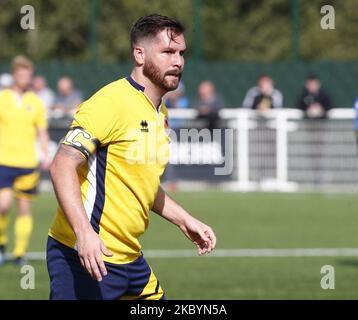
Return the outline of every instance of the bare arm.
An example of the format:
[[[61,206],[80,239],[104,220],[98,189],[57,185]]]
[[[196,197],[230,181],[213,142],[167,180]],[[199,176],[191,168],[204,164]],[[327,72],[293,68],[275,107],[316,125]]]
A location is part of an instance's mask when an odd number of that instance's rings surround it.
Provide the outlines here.
[[[178,226],[181,230],[191,241],[195,243],[198,249],[199,256],[210,252],[215,248],[216,242],[216,237],[212,229],[208,226],[202,222],[198,220],[192,216],[182,207],[167,195],[163,189],[160,186],[158,191],[152,210],[167,220]]]
[[[40,146],[42,155],[42,159],[41,166],[43,170],[47,170],[49,167],[50,163],[48,151],[48,145],[49,139],[48,130],[46,129],[38,129],[37,132],[40,143]]]
[[[77,238],[77,247],[79,256],[82,264],[95,280],[102,281],[100,270],[106,276],[106,269],[102,257],[102,253],[108,256],[112,255],[104,245],[97,234],[93,229],[87,216],[85,210],[82,200],[80,185],[77,173],[77,168],[86,162],[86,160],[79,151],[72,147],[61,144],[50,169],[50,172],[57,199],[65,215]]]
[[[86,162],[86,159],[77,150],[72,147],[64,145],[60,145],[54,160],[51,166],[50,172],[57,199],[61,207],[67,218],[70,225],[76,234],[85,231],[91,227],[82,202],[81,195],[80,186],[77,173],[77,168]]]

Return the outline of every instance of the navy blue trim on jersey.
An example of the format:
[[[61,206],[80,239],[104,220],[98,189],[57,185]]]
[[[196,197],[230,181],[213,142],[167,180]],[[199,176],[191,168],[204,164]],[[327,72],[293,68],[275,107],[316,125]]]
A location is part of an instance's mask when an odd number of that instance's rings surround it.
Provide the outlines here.
[[[99,234],[100,226],[100,222],[104,207],[105,201],[105,182],[106,170],[107,160],[108,146],[104,146],[106,147],[99,148],[97,152],[96,167],[96,197],[93,210],[91,216],[91,224],[94,230]]]
[[[126,79],[133,87],[140,91],[144,92],[144,90],[145,88],[136,82],[131,76],[127,76]]]
[[[126,80],[135,88],[140,91],[144,92],[145,88],[146,87],[144,87],[139,84],[130,76],[129,76],[125,78],[127,79]],[[160,101],[158,105],[157,104],[156,109],[158,112],[160,105],[161,107],[162,101],[162,99],[160,99]]]

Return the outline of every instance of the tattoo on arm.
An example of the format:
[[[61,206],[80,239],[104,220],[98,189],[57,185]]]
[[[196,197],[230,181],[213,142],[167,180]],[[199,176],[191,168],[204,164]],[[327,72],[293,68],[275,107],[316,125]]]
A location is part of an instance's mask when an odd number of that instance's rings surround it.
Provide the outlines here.
[[[82,155],[82,153],[73,147],[62,144],[61,144],[57,152],[58,155],[64,156],[72,159],[77,161],[78,162],[82,163],[86,162],[86,158]]]

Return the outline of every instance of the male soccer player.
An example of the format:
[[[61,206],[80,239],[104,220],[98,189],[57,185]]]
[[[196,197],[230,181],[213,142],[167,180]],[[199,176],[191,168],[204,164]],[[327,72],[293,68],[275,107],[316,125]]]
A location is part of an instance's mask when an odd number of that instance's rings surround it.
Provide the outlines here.
[[[41,164],[44,169],[48,168],[49,164],[47,147],[48,143],[47,123],[43,104],[33,91],[28,90],[31,83],[34,69],[32,62],[23,56],[16,56],[12,63],[13,86],[0,92],[0,264],[4,263],[4,253],[7,242],[7,231],[9,220],[8,213],[12,203],[14,192],[17,202],[17,215],[14,228],[15,234],[15,243],[13,254],[15,263],[22,264],[32,231],[32,224],[31,205],[32,199],[36,192],[39,175],[38,160],[35,146],[36,138],[39,138],[43,155]]]
[[[74,117],[72,128],[62,141],[50,170],[57,198],[60,205],[53,225],[50,230],[47,248],[47,262],[51,285],[51,299],[164,299],[164,292],[141,252],[139,238],[147,228],[150,209],[173,223],[197,246],[199,255],[212,251],[215,246],[216,238],[211,228],[193,217],[167,195],[160,186],[160,179],[168,159],[169,145],[167,111],[161,99],[166,92],[177,88],[184,65],[183,55],[186,49],[183,24],[171,18],[155,14],[140,18],[131,29],[131,40],[134,68],[130,76],[108,84],[80,106]]]

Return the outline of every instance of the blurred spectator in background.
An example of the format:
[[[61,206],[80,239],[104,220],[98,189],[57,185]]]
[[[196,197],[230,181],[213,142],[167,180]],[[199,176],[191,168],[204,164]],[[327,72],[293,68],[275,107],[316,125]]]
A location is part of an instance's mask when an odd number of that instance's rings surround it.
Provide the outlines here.
[[[355,112],[355,118],[354,125],[356,140],[357,148],[358,146],[358,96],[357,96],[353,106],[353,108]]]
[[[273,80],[268,74],[263,74],[259,76],[257,82],[257,86],[250,88],[246,94],[242,106],[246,108],[262,111],[270,109],[282,108],[283,104],[283,98],[282,94],[279,90],[274,88],[274,84]]]
[[[168,109],[177,109],[188,108],[189,104],[189,100],[188,99],[185,95],[185,87],[182,81],[179,84],[178,88],[172,91],[169,91],[163,98]],[[171,129],[175,129],[179,128],[184,124],[183,120],[178,119],[174,119],[171,117],[169,117],[169,126]]]
[[[163,98],[168,109],[174,109],[178,108],[179,109],[188,108],[189,104],[189,100],[185,95],[185,87],[182,81],[179,84],[178,88],[165,94]],[[175,192],[177,188],[176,186],[177,180],[177,176],[175,170],[175,165],[168,163],[163,178],[166,182],[166,186],[167,190],[171,192]],[[180,119],[169,116],[169,125],[170,129],[174,131],[179,138],[180,132],[180,128],[182,128],[185,122],[185,120]]]
[[[13,83],[13,79],[12,75],[7,73],[4,73],[0,75],[0,90],[6,89],[12,87]]]
[[[82,103],[83,99],[82,95],[80,91],[74,88],[73,82],[71,78],[67,76],[59,78],[57,86],[58,92],[55,100],[53,109],[56,117],[61,117],[72,118],[79,104]]]
[[[310,75],[306,80],[305,86],[302,93],[298,98],[297,107],[303,111],[304,111],[307,118],[318,119],[326,118],[327,112],[331,106],[330,98],[327,93],[323,91],[321,87],[321,83],[318,77],[314,75]]]
[[[54,104],[55,99],[55,95],[52,89],[51,89],[47,86],[47,82],[44,76],[39,75],[34,77],[32,84],[32,88],[33,90],[42,101],[45,107],[46,111],[47,117],[51,117],[51,110]]]
[[[185,95],[185,87],[182,81],[179,84],[178,88],[172,91],[169,91],[163,98],[168,109],[169,108],[187,108],[189,104],[188,98]]]
[[[274,150],[275,146],[274,140],[267,137],[273,137],[275,130],[268,126],[268,120],[265,115],[266,110],[279,109],[283,107],[283,97],[281,92],[275,88],[273,79],[267,74],[261,74],[257,80],[257,85],[249,89],[246,94],[242,104],[243,108],[254,110],[258,111],[257,118],[257,132],[260,132],[261,136],[266,138],[265,143],[267,150]],[[267,154],[262,154],[257,166],[258,173],[263,181],[267,176],[268,159]],[[260,159],[265,159],[264,162]]]
[[[316,120],[320,119],[322,121],[306,121],[301,124],[302,128],[307,132],[309,132],[311,138],[308,152],[314,156],[311,161],[314,171],[312,175],[316,184],[321,185],[330,179],[330,175],[325,169],[325,154],[324,154],[327,142],[326,138],[327,133],[330,129],[322,119],[326,119],[327,112],[330,108],[330,97],[321,89],[321,83],[318,77],[314,75],[309,75],[306,80],[305,85],[301,94],[298,98],[297,107],[302,110],[305,114],[306,119],[312,119]]]
[[[15,56],[12,62],[12,71],[13,83],[12,87],[1,91],[0,96],[0,264],[4,262],[4,256],[8,241],[9,216],[14,198],[16,199],[17,214],[14,225],[14,247],[13,254],[15,264],[20,265],[26,264],[24,258],[27,251],[33,228],[32,208],[32,201],[38,190],[40,171],[39,165],[44,170],[48,169],[50,162],[48,151],[48,143],[49,139],[44,107],[42,101],[29,89],[32,83],[34,70],[34,65],[29,59],[23,56]],[[39,141],[39,150],[35,149],[37,140]],[[39,163],[39,155],[42,159]]]
[[[208,121],[206,127],[211,130],[218,127],[219,114],[218,114],[220,109],[224,107],[224,100],[216,91],[214,84],[210,80],[205,80],[200,83],[198,90],[198,97],[193,106],[198,110],[198,118],[205,119]]]

